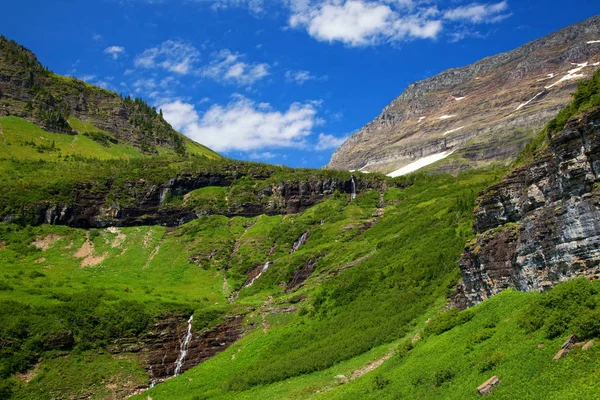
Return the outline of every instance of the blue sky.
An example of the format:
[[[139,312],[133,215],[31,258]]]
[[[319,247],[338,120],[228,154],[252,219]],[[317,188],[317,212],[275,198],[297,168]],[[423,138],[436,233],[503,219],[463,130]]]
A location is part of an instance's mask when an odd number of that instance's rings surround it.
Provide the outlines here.
[[[600,3],[596,1],[519,0],[480,2],[453,0],[124,0],[49,1],[32,0],[25,2],[3,2],[1,33],[33,50],[43,64],[59,74],[74,76],[115,91],[142,97],[163,110],[168,121],[184,134],[230,157],[303,167],[320,167],[327,163],[334,149],[348,136],[370,121],[411,82],[429,77],[446,69],[466,65],[486,56],[509,50],[561,28],[600,13]]]

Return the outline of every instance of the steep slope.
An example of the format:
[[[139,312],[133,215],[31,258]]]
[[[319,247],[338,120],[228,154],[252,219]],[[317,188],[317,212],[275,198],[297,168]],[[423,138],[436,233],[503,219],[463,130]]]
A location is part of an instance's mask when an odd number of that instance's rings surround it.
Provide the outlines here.
[[[213,158],[221,157],[216,153],[190,140],[174,130],[155,109],[140,99],[131,99],[75,79],[56,75],[41,65],[33,53],[15,42],[0,36],[0,132],[2,136],[0,143],[0,155],[19,158],[39,157],[40,152],[55,159],[59,154],[64,155],[74,154],[107,158],[128,157],[169,152],[178,155],[195,154]],[[48,134],[30,137],[29,132],[33,129],[18,120],[23,118],[43,129]],[[11,135],[6,126],[13,127],[20,122],[22,130]]]
[[[411,84],[378,117],[348,139],[333,155],[328,168],[390,173],[425,157],[437,155],[437,160],[453,154],[440,169],[452,171],[493,162],[513,159],[537,131],[569,102],[577,80],[591,76],[600,63],[600,15],[589,19],[522,46],[512,51],[483,59],[469,66],[448,70],[431,78]]]
[[[591,80],[581,84],[571,105],[550,123],[542,135],[547,135],[548,145],[532,160],[514,171],[499,183],[486,190],[477,201],[474,230],[479,235],[467,248],[460,262],[463,280],[457,299],[462,307],[475,304],[508,288],[524,291],[543,291],[562,281],[581,276],[597,279],[600,275],[600,70]]]

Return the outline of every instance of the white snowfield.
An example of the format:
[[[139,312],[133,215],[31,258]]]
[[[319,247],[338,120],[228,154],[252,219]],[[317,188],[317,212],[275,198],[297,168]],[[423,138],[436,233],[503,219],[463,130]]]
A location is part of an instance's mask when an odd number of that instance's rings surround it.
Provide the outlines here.
[[[446,151],[439,153],[430,155],[419,159],[397,170],[386,175],[392,177],[396,177],[408,174],[416,171],[424,167],[434,163],[447,157],[453,153],[453,151]]]
[[[595,40],[593,41],[588,41],[585,43],[589,44],[593,44],[600,43],[600,40]]]
[[[441,120],[443,120],[455,117],[455,115],[443,115],[438,118]]]
[[[521,104],[517,107],[515,111],[517,111],[524,107],[530,103],[545,92],[546,91],[542,91],[537,94],[532,98],[526,102]]]
[[[442,135],[445,136],[448,134],[455,132],[464,128],[464,126],[463,126],[450,130],[447,131]]]
[[[567,75],[563,76],[561,79],[554,83],[544,88],[549,89],[564,81],[582,78],[586,76],[585,74],[579,74],[579,72],[588,66],[589,62],[584,62],[586,63],[582,63],[576,64],[577,63],[572,63],[572,65],[576,65],[578,67],[567,71]]]

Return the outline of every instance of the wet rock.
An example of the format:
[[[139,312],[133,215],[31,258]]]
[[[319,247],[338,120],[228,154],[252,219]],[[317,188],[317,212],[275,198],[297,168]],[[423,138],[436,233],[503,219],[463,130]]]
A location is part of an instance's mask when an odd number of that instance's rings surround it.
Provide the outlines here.
[[[180,345],[187,332],[187,317],[179,315],[173,315],[163,319],[155,324],[149,331],[137,338],[124,338],[119,340],[114,344],[108,347],[108,351],[114,354],[124,352],[139,352],[139,360],[154,380],[161,380],[173,376],[176,366],[176,361],[180,351]],[[188,349],[188,353],[182,364],[181,373],[211,358],[224,350],[244,335],[244,329],[242,323],[244,316],[240,316],[226,317],[225,322],[211,329],[200,332],[193,332]]]

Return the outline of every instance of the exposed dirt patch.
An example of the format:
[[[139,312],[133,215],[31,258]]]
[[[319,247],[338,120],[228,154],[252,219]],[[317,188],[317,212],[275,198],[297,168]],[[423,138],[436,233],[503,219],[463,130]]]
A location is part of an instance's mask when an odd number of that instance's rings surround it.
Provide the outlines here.
[[[95,250],[93,242],[89,239],[89,232],[86,236],[86,239],[83,245],[75,252],[74,256],[77,258],[82,258],[80,265],[81,268],[86,267],[95,266],[101,263],[108,256],[107,252],[100,255],[94,255]]]
[[[35,241],[31,243],[31,245],[43,251],[44,252],[48,250],[54,243],[62,238],[61,236],[54,234],[50,234],[42,238],[37,237]]]
[[[166,237],[166,233],[160,240],[160,241],[153,251],[152,252],[149,257],[142,269],[146,269],[150,264],[153,259],[158,253],[162,244],[164,241]]]
[[[350,378],[350,380],[354,380],[368,373],[382,365],[384,362],[393,356],[393,352],[389,352],[381,358],[375,361],[369,363],[362,368],[359,369],[353,372]]]
[[[34,261],[35,264],[40,264],[45,262],[46,260],[46,258],[44,257],[42,257]]]
[[[80,265],[82,267],[96,266],[97,265],[101,263],[106,258],[108,254],[107,253],[103,253],[103,254],[96,256],[90,256],[83,259]]]
[[[93,255],[94,251],[94,246],[93,242],[90,241],[89,236],[89,232],[86,236],[86,239],[84,243],[73,255],[77,258],[85,258]]]
[[[106,229],[109,233],[117,234],[116,235],[111,244],[112,249],[113,248],[122,248],[127,236],[123,233],[121,232],[119,228],[115,227],[110,227]]]
[[[143,244],[144,248],[148,248],[152,239],[153,233],[152,229],[151,229],[144,235]]]
[[[37,376],[41,363],[39,360],[34,366],[34,367],[30,369],[23,373],[20,373],[16,374],[17,379],[21,380],[22,382],[27,383],[29,382]]]

